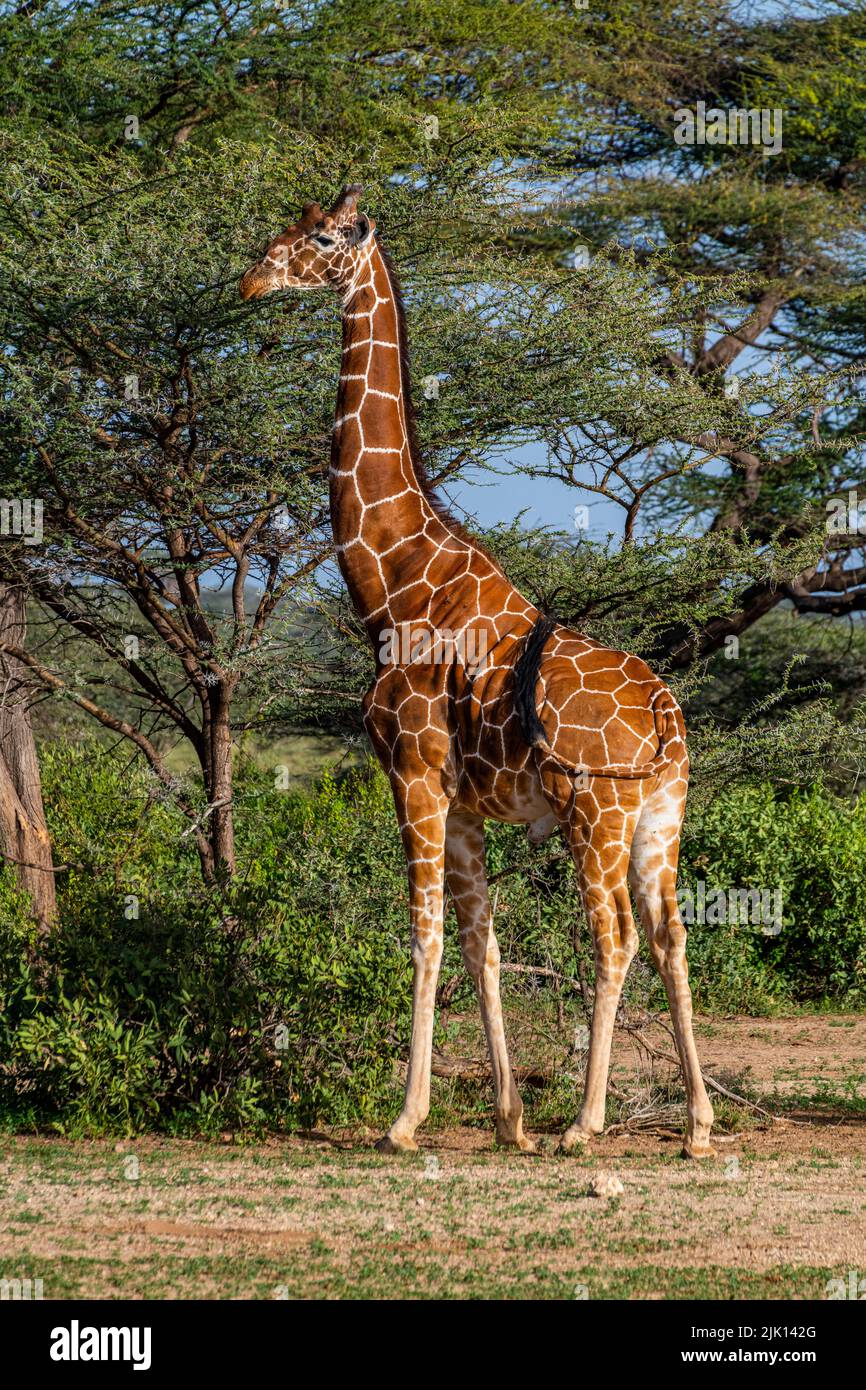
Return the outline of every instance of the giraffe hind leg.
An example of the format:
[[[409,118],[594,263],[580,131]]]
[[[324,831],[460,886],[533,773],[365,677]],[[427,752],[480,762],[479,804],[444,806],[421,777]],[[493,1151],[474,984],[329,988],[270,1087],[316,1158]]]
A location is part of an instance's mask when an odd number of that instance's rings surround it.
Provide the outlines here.
[[[561,1151],[570,1152],[578,1143],[584,1143],[604,1130],[606,1099],[614,1025],[625,978],[637,948],[637,934],[633,922],[626,883],[622,881],[603,891],[590,889],[584,893],[584,908],[593,933],[595,964],[595,991],[583,1101],[576,1121],[567,1129],[560,1142]]]
[[[629,879],[653,958],[666,990],[687,1097],[687,1129],[683,1155],[695,1159],[713,1156],[710,1135],[714,1115],[703,1080],[693,1034],[691,997],[686,956],[686,932],[679,913],[676,886],[678,848],[685,796],[684,779],[669,776],[647,798],[632,843]]]
[[[604,1129],[606,1096],[614,1023],[623,984],[638,943],[628,889],[627,874],[631,841],[640,811],[641,791],[639,783],[594,778],[581,789],[549,763],[540,770],[545,794],[561,825],[575,863],[585,914],[593,939],[596,981],[583,1100],[577,1119],[564,1133],[560,1146],[566,1153]]]

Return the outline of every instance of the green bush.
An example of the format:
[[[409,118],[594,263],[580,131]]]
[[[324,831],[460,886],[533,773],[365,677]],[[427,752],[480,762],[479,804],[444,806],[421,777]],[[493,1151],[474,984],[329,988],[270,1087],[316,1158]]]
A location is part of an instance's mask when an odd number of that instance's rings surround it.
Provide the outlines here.
[[[119,1019],[115,1001],[100,995],[92,1002],[79,996],[71,1000],[60,993],[49,1012],[41,1008],[22,1018],[13,1040],[12,1065],[31,1075],[31,1099],[50,1099],[57,1111],[56,1128],[71,1134],[114,1131],[135,1132],[156,1119],[159,1112],[157,1082],[159,1036],[153,1024],[135,1024]]]
[[[684,839],[681,881],[693,887],[700,878],[710,887],[780,889],[783,927],[778,935],[765,935],[751,927],[737,927],[724,931],[708,926],[690,931],[690,957],[700,990],[713,999],[712,969],[725,969],[722,940],[730,943],[732,955],[745,971],[745,999],[726,983],[727,1006],[742,1011],[748,1002],[749,981],[759,981],[767,996],[805,1002],[828,1000],[860,1006],[866,997],[866,794],[851,804],[820,786],[782,791],[766,784],[731,788],[703,808],[699,818],[688,824]]]
[[[407,1032],[410,991],[405,874],[389,793],[382,779],[353,776],[340,786],[328,777],[313,795],[279,793],[254,774],[239,782],[239,847],[245,866],[231,890],[205,892],[179,816],[153,800],[151,781],[96,746],[53,748],[44,763],[46,799],[59,860],[77,866],[60,883],[61,930],[54,934],[37,969],[27,957],[32,935],[16,901],[16,917],[4,912],[0,943],[0,1040],[8,1062],[0,1077],[6,1116],[35,1115],[69,1133],[131,1132],[154,1123],[180,1133],[373,1118],[394,1095],[394,1063]]]

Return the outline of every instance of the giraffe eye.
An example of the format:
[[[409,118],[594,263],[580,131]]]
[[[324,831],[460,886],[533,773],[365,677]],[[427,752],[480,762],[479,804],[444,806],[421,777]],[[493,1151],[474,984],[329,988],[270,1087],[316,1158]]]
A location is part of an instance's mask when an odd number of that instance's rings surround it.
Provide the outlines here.
[[[313,238],[317,244],[323,247],[330,247],[334,245],[334,239],[328,235],[322,234],[316,234]]]

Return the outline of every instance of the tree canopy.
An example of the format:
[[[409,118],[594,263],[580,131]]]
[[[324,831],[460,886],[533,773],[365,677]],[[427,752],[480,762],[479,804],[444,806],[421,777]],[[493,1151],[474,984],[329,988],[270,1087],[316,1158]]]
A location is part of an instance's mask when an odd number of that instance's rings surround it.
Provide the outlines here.
[[[345,182],[358,182],[405,282],[421,439],[434,479],[445,488],[471,468],[558,478],[588,510],[577,532],[569,515],[559,535],[516,528],[507,504],[490,540],[535,601],[692,679],[699,663],[763,623],[776,685],[788,700],[794,640],[774,609],[839,620],[866,610],[866,569],[858,504],[864,444],[864,10],[846,0],[761,19],[734,1],[629,0],[591,8],[529,0],[163,4],[26,0],[0,9],[0,130],[5,178],[0,197],[0,494],[42,501],[44,539],[3,535],[0,581],[25,587],[32,611],[29,643],[9,650],[38,696],[64,703],[139,747],[162,791],[185,810],[207,875],[233,865],[231,746],[240,733],[278,722],[352,724],[370,660],[333,576],[324,478],[338,359],[337,311],[328,299],[290,295],[242,306],[237,277],[305,200],[331,198]],[[781,112],[781,145],[676,141],[677,112]],[[195,749],[201,785],[174,776],[165,751],[179,738]],[[622,522],[612,543],[598,521],[613,505]],[[835,725],[812,721],[817,748],[835,737]]]

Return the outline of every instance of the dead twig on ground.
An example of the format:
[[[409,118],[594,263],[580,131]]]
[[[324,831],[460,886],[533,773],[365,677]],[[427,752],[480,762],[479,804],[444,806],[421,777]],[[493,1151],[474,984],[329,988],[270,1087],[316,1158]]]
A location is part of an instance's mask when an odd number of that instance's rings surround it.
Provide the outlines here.
[[[654,1024],[663,1030],[675,1043],[675,1036],[671,1028],[659,1018],[649,1017],[641,1021],[632,1023],[626,1022],[619,1025],[622,1029],[634,1038],[639,1046],[655,1059],[680,1067],[679,1057],[656,1048],[642,1034],[644,1029]],[[781,1119],[756,1103],[732,1091],[702,1069],[704,1081],[708,1088],[745,1107],[774,1123]]]

